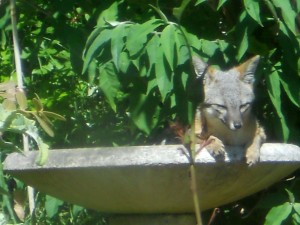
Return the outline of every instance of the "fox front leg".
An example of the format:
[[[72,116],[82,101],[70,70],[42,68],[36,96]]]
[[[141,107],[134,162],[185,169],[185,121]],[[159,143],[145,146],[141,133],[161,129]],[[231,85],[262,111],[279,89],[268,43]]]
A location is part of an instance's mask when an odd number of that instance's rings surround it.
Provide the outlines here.
[[[225,155],[225,148],[223,142],[221,140],[214,136],[210,135],[206,141],[209,144],[205,146],[208,152],[215,158],[220,159],[224,159]]]
[[[262,145],[265,141],[266,140],[266,136],[263,128],[257,123],[257,126],[256,133],[252,142],[248,143],[246,147],[246,161],[249,166],[251,166],[258,162],[259,161],[260,153],[260,149]]]

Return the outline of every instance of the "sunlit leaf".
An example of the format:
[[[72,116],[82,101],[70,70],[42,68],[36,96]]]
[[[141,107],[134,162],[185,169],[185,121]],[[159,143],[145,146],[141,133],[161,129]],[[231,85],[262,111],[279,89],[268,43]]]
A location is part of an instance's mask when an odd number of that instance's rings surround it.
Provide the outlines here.
[[[224,4],[225,2],[226,4],[227,0],[219,0],[218,3],[217,10],[219,10]]]
[[[2,103],[3,106],[6,110],[11,111],[16,110],[16,103],[14,101],[7,99],[5,99]]]
[[[49,218],[53,218],[57,213],[59,209],[59,208],[63,203],[63,201],[61,200],[48,195],[46,195],[45,204],[45,209],[47,214]]]
[[[83,73],[86,72],[87,69],[89,65],[93,58],[94,57],[99,53],[104,44],[110,40],[111,36],[111,30],[109,29],[103,29],[99,34],[92,42],[90,46],[87,48],[86,53],[84,57],[83,72]]]
[[[42,118],[36,113],[33,113],[33,114],[38,122],[42,128],[50,137],[54,137],[54,133],[52,129],[48,123],[47,121],[46,121]]]
[[[188,40],[185,39],[183,33],[177,29],[176,28],[176,32],[174,36],[176,49],[177,59],[177,65],[181,65],[185,63],[189,58],[189,53],[190,43],[187,43]]]
[[[175,41],[176,32],[176,28],[174,25],[170,24],[169,25],[165,27],[161,34],[161,38],[160,39],[164,54],[171,69],[174,70],[174,63],[175,65],[174,59]]]
[[[299,216],[300,216],[300,203],[294,203],[293,207],[295,211],[296,211]]]
[[[27,99],[25,93],[22,91],[17,91],[16,94],[16,99],[19,106],[21,110],[23,110],[27,109],[28,105],[27,104]]]
[[[300,223],[300,214],[298,213],[293,213],[292,218],[293,216],[293,225],[299,225]]]
[[[296,29],[296,18],[297,14],[294,10],[292,6],[290,1],[276,0],[272,0],[272,1],[275,6],[281,10],[282,15],[283,19],[287,26],[290,30],[290,31],[296,35],[297,34]]]
[[[300,80],[298,77],[290,76],[293,74],[288,74],[288,76],[282,76],[280,79],[280,81],[284,89],[290,100],[293,104],[299,108],[300,108],[300,95],[299,84]]]
[[[281,94],[279,73],[277,68],[275,67],[273,67],[270,75],[267,77],[266,82],[267,80],[268,91],[271,101],[276,111],[280,121],[282,130],[282,134],[285,142],[287,140],[289,136],[289,129],[286,122],[286,119],[282,112],[281,105]],[[276,65],[279,66],[279,65],[280,64]]]
[[[122,50],[124,47],[124,37],[127,35],[126,30],[126,24],[121,24],[113,29],[112,31],[111,38],[111,49],[112,59],[117,69],[119,70],[119,60]]]
[[[263,26],[260,18],[260,7],[259,2],[261,1],[257,0],[244,0],[244,2],[245,8],[248,14],[261,26]]]
[[[249,29],[245,28],[242,40],[241,41],[238,49],[237,60],[240,61],[246,52],[248,48],[248,30]]]
[[[44,113],[47,117],[51,117],[51,118],[63,121],[66,121],[65,117],[62,116],[56,113],[47,111],[43,111],[43,115]]]
[[[7,189],[7,186],[5,182],[3,182],[5,178],[4,177],[3,172],[4,171],[0,170],[0,194],[3,195],[9,195],[9,193]]]
[[[164,101],[168,94],[171,92],[172,88],[172,81],[171,74],[167,69],[164,61],[163,54],[161,51],[157,51],[157,62],[155,65],[155,73],[156,79],[160,93],[161,93],[162,99]]]
[[[95,27],[95,28],[90,34],[87,39],[85,46],[85,48],[83,54],[83,55],[87,55],[86,54],[87,49],[89,49],[91,45],[94,41],[96,37],[98,37],[101,32],[106,29],[108,28],[106,26],[102,26],[100,27]]]
[[[208,0],[197,0],[195,4],[196,5],[198,5]]]
[[[153,35],[153,37],[148,41],[146,49],[148,58],[149,60],[149,70],[156,65],[158,57],[157,56],[158,52],[162,51],[162,49],[160,47],[160,40],[158,36],[159,35]],[[159,54],[161,54],[160,52]]]
[[[286,193],[287,192],[289,199],[289,203],[294,204],[295,202],[295,197],[293,193],[286,188],[285,189]]]
[[[111,107],[114,111],[116,111],[116,107],[115,98],[120,90],[120,82],[118,78],[117,74],[113,65],[112,62],[110,62],[101,67],[100,69],[99,86],[105,95]]]
[[[99,26],[103,26],[108,22],[112,21],[116,21],[118,17],[118,1],[114,1],[108,8],[102,11],[97,21],[97,25]]]
[[[120,71],[124,73],[126,73],[131,62],[130,63],[130,59],[129,56],[127,52],[121,52],[119,58],[119,63],[118,61],[119,69]]]
[[[208,41],[204,39],[202,39],[201,42],[201,48],[203,52],[204,53],[209,56],[212,57],[215,53],[219,47],[218,48],[218,44],[212,41]]]
[[[130,56],[133,56],[137,54],[145,45],[148,39],[148,35],[149,35],[154,32],[154,30],[158,27],[162,25],[162,21],[160,20],[154,19],[146,22],[142,24],[136,24],[131,26],[127,37],[126,46],[130,54]]]
[[[39,111],[43,110],[43,106],[39,97],[36,95],[36,98],[33,98],[32,101],[35,107],[36,112],[37,111]]]
[[[278,206],[273,207],[268,213],[265,219],[265,221],[264,225],[281,225],[283,221],[285,221],[290,214],[291,214],[293,207],[289,202],[287,202],[283,204]]]
[[[46,162],[48,158],[49,148],[49,146],[45,143],[39,138],[37,139],[36,140],[39,150],[36,160],[36,163],[41,166],[43,166]]]

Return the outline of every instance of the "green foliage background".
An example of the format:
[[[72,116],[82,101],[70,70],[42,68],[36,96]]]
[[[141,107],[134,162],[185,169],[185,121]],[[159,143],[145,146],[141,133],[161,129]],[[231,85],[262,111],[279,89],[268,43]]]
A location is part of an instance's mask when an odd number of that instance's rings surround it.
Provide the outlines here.
[[[37,92],[46,109],[65,116],[66,122],[55,123],[56,136],[52,139],[44,137],[53,148],[128,145],[158,143],[165,134],[164,129],[169,120],[177,118],[183,123],[191,123],[194,108],[201,99],[201,86],[195,77],[190,59],[192,54],[197,54],[211,64],[225,69],[240,63],[254,55],[261,55],[262,59],[257,72],[256,113],[265,127],[270,141],[287,141],[299,144],[300,119],[298,115],[300,106],[300,41],[299,37],[300,17],[300,3],[296,0],[285,1],[277,0],[245,0],[241,1],[225,0],[191,0],[158,1],[159,5],[154,1],[127,0],[113,1],[25,1],[21,0],[17,2],[18,18],[18,28],[22,50],[22,58],[28,97],[33,98]],[[222,224],[259,224],[300,224],[298,198],[299,181],[297,172],[296,177],[289,181],[282,182],[263,193],[256,194],[235,204],[223,207],[218,217]],[[86,224],[92,221],[100,221],[99,216],[90,211],[38,194],[35,220],[42,224],[50,224],[54,222],[61,224]],[[8,4],[2,2],[0,8],[0,60],[0,82],[5,81],[15,76],[9,10]],[[10,177],[13,183],[11,192],[24,187]],[[4,213],[8,210],[8,203],[3,202]],[[28,215],[25,221],[28,223],[34,219]],[[242,217],[251,211],[246,220]],[[208,218],[210,211],[203,215]]]

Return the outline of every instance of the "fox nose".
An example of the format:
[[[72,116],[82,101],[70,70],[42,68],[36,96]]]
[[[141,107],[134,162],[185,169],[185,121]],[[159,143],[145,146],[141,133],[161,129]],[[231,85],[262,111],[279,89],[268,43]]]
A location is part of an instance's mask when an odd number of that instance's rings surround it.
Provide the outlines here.
[[[234,121],[233,124],[235,129],[240,129],[242,127],[242,123],[239,121]]]

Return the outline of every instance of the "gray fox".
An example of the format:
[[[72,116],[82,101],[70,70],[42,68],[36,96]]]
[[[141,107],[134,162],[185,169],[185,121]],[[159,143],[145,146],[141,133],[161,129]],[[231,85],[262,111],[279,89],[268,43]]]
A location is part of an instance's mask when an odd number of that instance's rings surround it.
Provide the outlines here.
[[[193,57],[193,62],[196,74],[203,78],[204,101],[198,108],[195,121],[196,133],[200,143],[206,141],[205,143],[210,143],[205,147],[213,156],[225,156],[224,145],[241,146],[246,147],[246,161],[248,165],[253,165],[259,160],[260,148],[266,137],[264,130],[259,124],[255,116],[251,113],[251,109],[254,98],[253,86],[254,82],[254,74],[259,61],[260,56],[256,56],[238,66],[226,71],[218,70],[208,65],[197,57]]]

